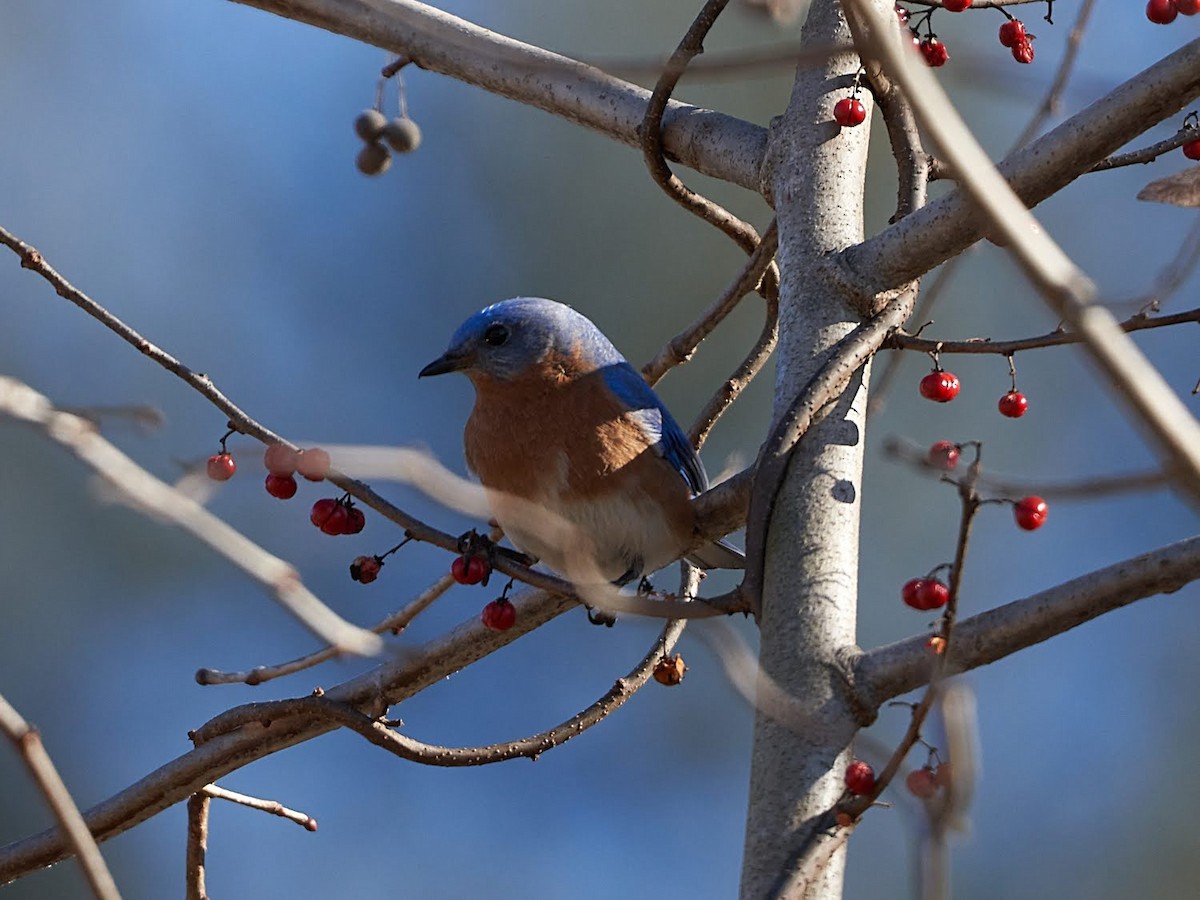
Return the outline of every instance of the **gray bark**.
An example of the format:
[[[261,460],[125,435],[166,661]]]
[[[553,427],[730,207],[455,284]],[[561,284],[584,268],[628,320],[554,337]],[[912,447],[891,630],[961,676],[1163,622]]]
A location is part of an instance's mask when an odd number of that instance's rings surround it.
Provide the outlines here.
[[[756,720],[741,893],[745,899],[779,895],[800,845],[841,793],[841,762],[856,727],[836,658],[838,649],[854,645],[866,394],[864,370],[803,439],[792,458],[767,539],[760,655],[763,674],[798,701],[807,724],[802,733],[760,712]],[[863,240],[863,192],[869,124],[840,130],[831,117],[835,101],[849,95],[859,59],[839,54],[822,66],[799,71],[786,113],[772,125],[764,171],[764,192],[775,199],[780,235],[781,305],[776,407],[777,417],[829,356],[831,347],[859,322],[825,265],[826,255]],[[803,31],[804,41],[822,45],[849,41],[850,35],[838,2],[816,0]],[[814,884],[788,893],[809,898],[840,898],[845,853],[837,852]]]

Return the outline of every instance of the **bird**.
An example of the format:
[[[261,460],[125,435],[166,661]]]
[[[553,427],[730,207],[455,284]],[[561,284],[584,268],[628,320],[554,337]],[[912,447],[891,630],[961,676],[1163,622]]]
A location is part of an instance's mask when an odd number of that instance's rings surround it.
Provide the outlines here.
[[[569,306],[547,298],[519,297],[492,304],[468,317],[454,333],[445,352],[420,370],[420,378],[461,371],[472,381],[476,401],[463,429],[466,463],[484,487],[493,517],[516,547],[574,583],[605,582],[624,588],[683,556],[705,568],[742,568],[743,554],[723,539],[693,549],[695,520],[691,499],[708,488],[708,476],[689,440],[657,394],[593,322]]]

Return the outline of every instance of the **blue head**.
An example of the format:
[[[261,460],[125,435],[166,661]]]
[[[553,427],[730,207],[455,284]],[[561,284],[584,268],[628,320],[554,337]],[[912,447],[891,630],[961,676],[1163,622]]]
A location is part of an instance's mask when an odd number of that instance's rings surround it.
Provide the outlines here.
[[[587,368],[592,369],[623,362],[623,357],[591,321],[564,304],[542,298],[514,298],[494,304],[472,315],[456,330],[445,353],[421,370],[420,377],[436,375],[457,371],[483,374],[501,380],[509,380],[545,360],[552,354],[577,360]]]

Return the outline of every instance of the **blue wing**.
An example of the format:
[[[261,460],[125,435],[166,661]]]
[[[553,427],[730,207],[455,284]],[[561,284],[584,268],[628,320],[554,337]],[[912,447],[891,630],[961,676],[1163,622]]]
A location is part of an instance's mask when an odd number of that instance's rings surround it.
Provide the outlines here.
[[[672,465],[686,482],[694,495],[707,490],[708,479],[702,464],[683,431],[654,391],[627,361],[603,367],[601,374],[607,386],[629,409],[658,453]]]

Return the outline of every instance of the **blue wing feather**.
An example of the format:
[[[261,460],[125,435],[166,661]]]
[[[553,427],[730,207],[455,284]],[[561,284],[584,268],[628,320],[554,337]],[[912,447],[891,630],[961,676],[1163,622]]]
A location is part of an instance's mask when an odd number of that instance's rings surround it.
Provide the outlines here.
[[[627,361],[603,367],[601,374],[607,386],[629,409],[645,432],[649,441],[660,455],[676,469],[694,494],[699,494],[708,488],[708,479],[702,464],[683,431],[654,391]]]

